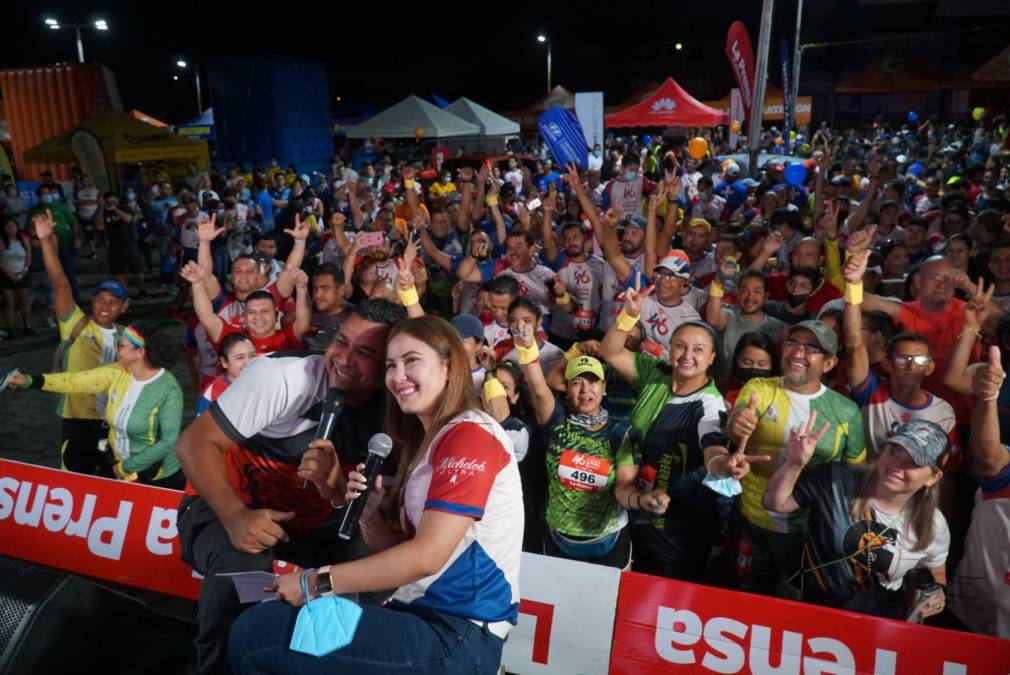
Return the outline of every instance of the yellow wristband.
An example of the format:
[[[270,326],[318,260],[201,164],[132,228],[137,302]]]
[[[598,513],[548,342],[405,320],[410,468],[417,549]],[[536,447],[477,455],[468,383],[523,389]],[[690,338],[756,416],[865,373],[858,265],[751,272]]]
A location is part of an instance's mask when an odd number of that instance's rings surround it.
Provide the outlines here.
[[[958,338],[966,334],[974,334],[977,339],[981,339],[983,336],[978,327],[966,325],[962,331],[958,336]]]
[[[557,301],[557,305],[567,305],[571,300],[570,294],[566,291],[564,295],[558,296]]]
[[[527,365],[536,362],[539,357],[539,348],[535,341],[529,348],[522,347],[516,343],[514,343],[514,347],[517,353],[520,365]]]
[[[844,293],[844,302],[853,305],[860,305],[863,301],[863,283],[861,282],[856,284],[846,283]]]
[[[404,188],[409,189],[413,189],[417,186],[414,179],[406,179],[404,182]]]
[[[483,397],[485,402],[488,402],[495,398],[504,397],[507,395],[502,383],[496,378],[487,380],[483,384]]]
[[[398,290],[398,297],[401,303],[405,308],[419,303],[419,296],[415,286],[411,286],[408,290]]]
[[[489,207],[498,206],[498,195],[488,195],[485,201],[487,206]]]
[[[725,294],[725,290],[721,284],[718,281],[714,280],[710,283],[709,292],[710,297],[717,298],[722,298]]]
[[[127,481],[134,481],[138,480],[139,476],[136,472],[130,473],[128,474],[123,470],[121,461],[113,465],[113,470],[116,477],[122,480]]]
[[[577,343],[575,343],[569,350],[565,352],[565,357],[566,361],[570,361],[578,358],[583,355]]]
[[[623,332],[629,332],[638,323],[639,317],[633,317],[624,310],[622,310],[616,319],[615,324],[617,329]]]

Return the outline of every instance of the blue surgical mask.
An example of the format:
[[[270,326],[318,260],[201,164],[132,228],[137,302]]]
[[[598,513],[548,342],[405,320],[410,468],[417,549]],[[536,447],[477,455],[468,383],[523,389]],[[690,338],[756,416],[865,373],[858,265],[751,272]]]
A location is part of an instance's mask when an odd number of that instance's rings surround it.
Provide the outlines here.
[[[250,198],[251,196],[251,191],[245,188],[241,190],[240,196],[242,200],[246,200]]]
[[[355,603],[338,596],[333,596],[314,599],[306,603],[299,611],[289,645],[290,650],[318,657],[324,656],[348,644],[352,641],[362,613],[361,607]],[[304,576],[302,582],[303,593],[308,597],[308,589]]]
[[[624,171],[623,176],[624,180],[629,181],[633,180],[637,177],[638,173],[635,171]]]
[[[40,197],[42,203],[52,203],[56,201],[56,195],[52,194],[47,194]]]
[[[133,192],[127,192],[126,195],[126,200],[129,202],[135,202],[136,200],[136,194]]]

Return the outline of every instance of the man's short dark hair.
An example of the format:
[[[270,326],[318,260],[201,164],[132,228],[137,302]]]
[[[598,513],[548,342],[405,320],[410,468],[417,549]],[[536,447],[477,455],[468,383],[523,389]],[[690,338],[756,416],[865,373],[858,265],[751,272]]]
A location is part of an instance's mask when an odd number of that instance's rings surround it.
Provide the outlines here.
[[[269,300],[276,308],[276,301],[273,295],[268,291],[261,289],[252,292],[246,297],[245,302],[246,306],[250,302],[256,300]]]
[[[570,221],[565,223],[562,227],[562,234],[570,230],[576,229],[585,236],[585,230],[582,223],[574,221]]]
[[[883,338],[885,343],[889,342],[897,332],[897,328],[893,318],[885,312],[880,310],[869,310],[862,313],[862,321],[863,325],[868,331],[880,333]]]
[[[351,309],[351,314],[373,323],[391,326],[406,318],[406,311],[403,306],[382,298],[369,298],[359,303]]]
[[[313,273],[313,278],[326,275],[331,276],[335,282],[343,278],[343,276],[340,267],[333,263],[325,263],[318,266]]]
[[[520,286],[518,281],[513,277],[504,275],[500,275],[488,283],[487,288],[489,293],[497,295],[507,295],[513,299],[519,297],[520,293]]]
[[[261,235],[259,241],[277,241],[276,235],[272,232],[268,232]]]
[[[788,280],[798,276],[804,277],[811,281],[812,285],[816,289],[820,281],[820,273],[817,269],[810,267],[794,267],[789,270]]]
[[[802,218],[798,210],[790,209],[785,206],[774,209],[769,219],[770,227],[774,228],[781,224],[785,224],[795,231],[803,231],[803,225]]]
[[[911,342],[917,344],[924,345],[931,356],[932,352],[928,338],[916,333],[904,332],[893,336],[887,341],[886,350],[886,354],[888,358],[892,358],[896,350],[897,345],[903,342]]]
[[[527,245],[531,247],[535,245],[535,239],[529,231],[521,230],[513,230],[507,234],[506,239],[523,238]]]
[[[738,253],[743,252],[743,245],[738,236],[731,234],[721,234],[716,238],[716,243],[723,242],[727,242],[732,244]]]
[[[265,262],[262,258],[250,253],[248,254],[242,254],[236,257],[231,266],[234,268],[234,263],[240,260],[246,259],[255,263],[258,273],[262,274],[266,274],[266,267]]]
[[[514,299],[510,304],[508,308],[509,316],[515,309],[523,309],[530,312],[539,320],[542,316],[542,311],[538,304],[536,303],[527,296],[521,296]]]
[[[743,282],[749,279],[758,279],[767,292],[767,277],[762,271],[756,270],[748,270],[741,274],[737,287],[742,286]]]
[[[976,223],[981,229],[985,230],[988,235],[994,239],[1000,239],[1003,227],[1002,220],[1002,216],[999,211],[990,208],[982,211],[977,214],[975,219]]]

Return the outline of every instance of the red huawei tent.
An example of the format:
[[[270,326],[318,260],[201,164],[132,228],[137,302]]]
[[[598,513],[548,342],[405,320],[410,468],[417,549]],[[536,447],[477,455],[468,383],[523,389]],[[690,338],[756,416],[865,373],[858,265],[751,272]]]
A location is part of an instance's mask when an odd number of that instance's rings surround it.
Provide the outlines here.
[[[710,127],[728,123],[728,116],[719,110],[704,105],[692,97],[671,78],[668,79],[647,99],[622,111],[605,116],[605,127],[658,127],[681,126],[701,126]]]

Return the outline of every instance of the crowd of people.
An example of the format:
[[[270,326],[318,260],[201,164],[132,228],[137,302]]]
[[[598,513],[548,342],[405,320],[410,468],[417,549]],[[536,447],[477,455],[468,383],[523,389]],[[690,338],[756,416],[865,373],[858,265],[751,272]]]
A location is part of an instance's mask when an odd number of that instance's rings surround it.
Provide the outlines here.
[[[377,162],[354,168],[339,155],[328,174],[301,175],[292,167],[232,167],[180,184],[161,172],[103,196],[83,177],[71,210],[58,183],[43,182],[30,209],[6,191],[2,280],[10,334],[30,329],[30,290],[45,292],[62,341],[51,373],[9,373],[4,384],[59,392],[66,468],[184,490],[178,521],[183,559],[203,576],[193,672],[279,672],[307,667],[286,650],[299,605],[319,596],[359,593],[364,611],[352,642],[327,656],[328,667],[377,668],[375,642],[395,630],[403,639],[378,651],[390,662],[428,658],[436,673],[460,667],[497,668],[503,639],[516,619],[520,550],[896,618],[929,622],[1010,638],[1010,423],[1010,384],[1010,139],[1002,117],[967,125],[933,120],[917,124],[875,123],[843,132],[823,126],[787,136],[793,147],[749,173],[730,157],[724,129],[702,130],[709,154],[692,157],[683,139],[609,135],[585,166],[556,166],[536,141],[498,163],[478,159],[433,167],[403,147],[379,146]],[[119,322],[143,273],[158,270],[189,327],[186,345],[165,340],[170,322]],[[367,487],[363,469],[369,438],[383,431],[393,436],[394,451],[367,497],[359,536],[343,543],[334,534],[344,507]],[[276,581],[281,600],[242,612],[227,572],[269,570],[275,557],[307,568]],[[73,265],[75,246],[107,252],[110,278],[93,290],[90,316],[79,305]],[[183,397],[169,369],[185,346],[200,416],[180,433]],[[339,390],[341,412],[329,439],[314,438],[329,389]],[[774,127],[761,140],[773,152],[785,144]]]

